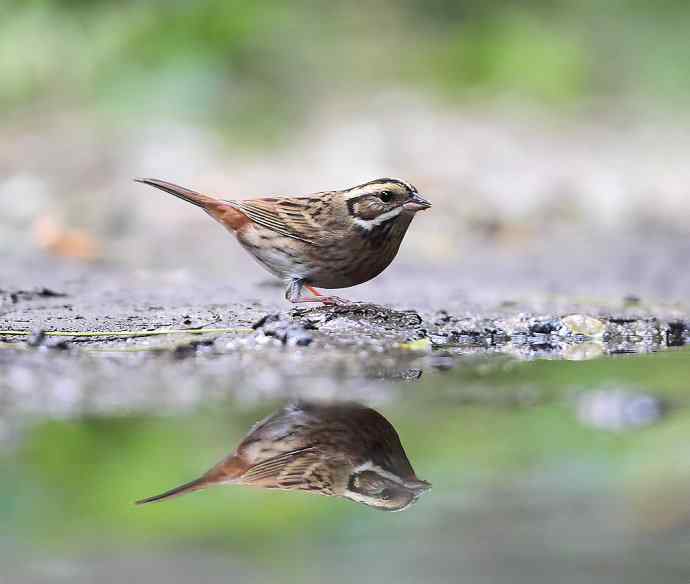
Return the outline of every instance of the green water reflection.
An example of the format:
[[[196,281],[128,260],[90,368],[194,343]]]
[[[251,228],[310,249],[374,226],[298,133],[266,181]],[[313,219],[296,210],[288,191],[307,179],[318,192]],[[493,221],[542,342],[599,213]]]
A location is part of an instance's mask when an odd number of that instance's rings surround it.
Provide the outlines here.
[[[189,572],[202,581],[351,581],[355,572],[360,580],[509,582],[655,581],[688,583],[690,574],[686,553],[690,550],[690,414],[690,355],[685,351],[584,362],[483,360],[463,365],[445,375],[423,376],[419,383],[398,384],[388,398],[372,405],[394,424],[416,473],[433,483],[434,489],[404,513],[385,514],[342,500],[299,493],[225,486],[147,507],[134,507],[134,500],[193,478],[232,451],[254,422],[282,406],[282,401],[249,406],[230,400],[173,416],[105,417],[31,424],[13,447],[2,450],[3,480],[0,484],[0,522],[9,528],[0,538],[0,559],[16,581],[90,581],[95,572],[142,581],[177,581],[176,577]],[[577,416],[579,398],[588,390],[644,393],[661,399],[660,417],[641,427],[612,432]]]

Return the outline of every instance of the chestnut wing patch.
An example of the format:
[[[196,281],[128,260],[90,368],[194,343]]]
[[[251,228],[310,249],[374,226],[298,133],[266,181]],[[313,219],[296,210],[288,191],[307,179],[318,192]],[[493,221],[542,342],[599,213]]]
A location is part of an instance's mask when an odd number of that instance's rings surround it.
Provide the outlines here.
[[[293,198],[268,198],[236,201],[232,200],[226,201],[232,206],[243,213],[252,221],[259,225],[282,235],[313,245],[319,245],[319,225],[313,217],[313,211],[319,209],[324,203],[318,199],[307,197],[295,197]]]

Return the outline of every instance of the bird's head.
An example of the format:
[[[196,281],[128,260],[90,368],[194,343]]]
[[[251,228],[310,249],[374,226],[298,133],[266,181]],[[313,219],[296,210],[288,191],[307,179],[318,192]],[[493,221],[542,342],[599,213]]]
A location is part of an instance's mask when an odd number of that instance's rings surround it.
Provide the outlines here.
[[[431,484],[425,481],[414,478],[404,480],[373,465],[366,465],[362,470],[355,470],[349,479],[348,484],[343,496],[353,501],[364,504],[377,509],[391,511],[400,511],[415,503],[419,496],[431,488]]]
[[[383,178],[368,182],[344,191],[343,195],[347,206],[348,213],[356,225],[366,230],[370,230],[385,223],[404,217],[408,220],[417,212],[428,208],[432,205],[419,194],[414,186],[402,180],[387,178]]]

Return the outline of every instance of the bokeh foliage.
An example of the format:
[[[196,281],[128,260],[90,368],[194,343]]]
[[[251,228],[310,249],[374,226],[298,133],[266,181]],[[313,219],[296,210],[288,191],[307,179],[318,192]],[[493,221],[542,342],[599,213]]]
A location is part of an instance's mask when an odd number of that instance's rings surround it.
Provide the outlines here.
[[[363,97],[368,91],[404,87],[445,95],[452,99],[505,98],[560,104],[599,97],[680,99],[690,90],[690,81],[685,58],[690,52],[690,5],[680,0],[653,3],[631,0],[569,2],[532,0],[517,3],[504,1],[380,0],[365,6],[351,2],[324,3],[313,0],[246,2],[239,0],[162,1],[68,0],[0,0],[0,104],[8,111],[34,103],[76,107],[91,105],[142,112],[165,111],[196,116],[232,126],[253,113],[253,121],[264,119],[267,126],[305,111],[325,96]]]

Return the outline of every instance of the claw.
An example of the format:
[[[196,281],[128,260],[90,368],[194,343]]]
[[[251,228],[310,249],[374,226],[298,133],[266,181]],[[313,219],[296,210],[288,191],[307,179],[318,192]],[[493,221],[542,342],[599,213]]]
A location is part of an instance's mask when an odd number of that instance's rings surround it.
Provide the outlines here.
[[[321,302],[326,305],[333,306],[340,306],[347,305],[351,304],[351,301],[340,297],[334,296],[319,296],[318,299]]]

